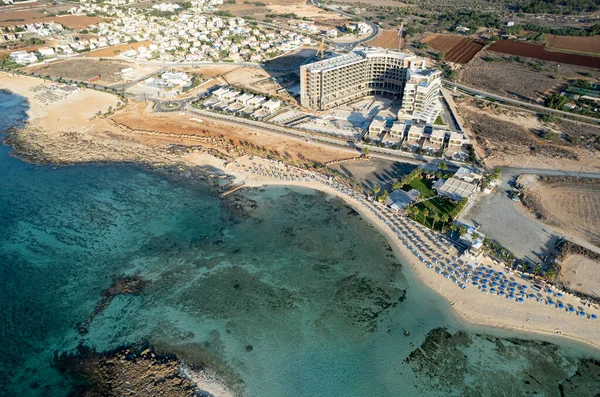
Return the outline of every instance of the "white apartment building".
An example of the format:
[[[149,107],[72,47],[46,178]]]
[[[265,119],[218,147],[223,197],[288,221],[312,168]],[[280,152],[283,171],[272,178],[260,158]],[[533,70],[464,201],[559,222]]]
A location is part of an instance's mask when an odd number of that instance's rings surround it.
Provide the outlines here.
[[[388,97],[402,101],[402,115],[427,122],[433,121],[441,109],[438,98],[441,84],[441,71],[425,68],[425,60],[411,54],[378,48],[362,48],[344,55],[301,66],[300,71],[300,101],[303,106],[317,110],[327,110],[366,96],[375,95]]]

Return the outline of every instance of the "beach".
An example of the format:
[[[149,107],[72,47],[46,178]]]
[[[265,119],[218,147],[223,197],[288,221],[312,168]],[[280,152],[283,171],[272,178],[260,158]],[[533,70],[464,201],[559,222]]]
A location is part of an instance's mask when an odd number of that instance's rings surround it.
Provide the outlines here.
[[[43,83],[39,79],[12,76],[0,73],[0,86],[29,99],[28,124],[23,131],[15,133],[17,153],[27,158],[27,151],[36,151],[34,159],[60,163],[117,162],[133,162],[155,166],[210,167],[235,177],[233,184],[253,188],[269,185],[295,186],[317,190],[342,199],[381,232],[388,240],[398,255],[427,286],[445,298],[458,316],[469,323],[532,333],[562,336],[600,348],[600,328],[591,320],[547,304],[542,304],[533,299],[525,299],[522,303],[490,293],[484,293],[478,288],[470,284],[464,289],[427,266],[423,260],[428,262],[439,254],[441,263],[448,260],[454,263],[452,250],[447,253],[437,234],[426,230],[405,217],[391,213],[381,204],[368,202],[357,193],[348,194],[342,186],[319,175],[257,157],[237,156],[221,150],[216,146],[191,136],[182,137],[144,131],[125,130],[111,122],[110,118],[94,117],[98,113],[118,106],[119,99],[113,95],[84,89],[74,92],[64,99],[47,105],[31,89]],[[400,224],[405,235],[425,241],[421,247],[431,246],[433,250],[417,248],[417,243],[411,243],[413,250],[403,243],[394,229],[398,230]],[[583,307],[579,300],[571,296],[562,296],[565,306]],[[172,144],[195,146],[192,150],[172,151]],[[585,307],[586,315],[600,314],[597,309]],[[487,267],[493,268],[495,273],[506,270],[490,263]],[[273,176],[280,173],[289,175],[285,177]],[[516,280],[519,276],[506,274]]]

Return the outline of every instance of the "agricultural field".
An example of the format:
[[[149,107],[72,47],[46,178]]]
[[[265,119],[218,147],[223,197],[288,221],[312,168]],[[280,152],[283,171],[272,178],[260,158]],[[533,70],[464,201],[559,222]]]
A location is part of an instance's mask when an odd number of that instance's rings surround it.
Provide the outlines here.
[[[544,46],[540,45],[515,41],[509,40],[499,40],[491,45],[488,50],[492,51],[512,55],[532,58],[556,62],[564,64],[569,64],[596,68],[600,68],[600,57],[555,51],[548,51]]]
[[[485,45],[483,42],[460,36],[446,35],[433,35],[424,39],[423,42],[428,44],[431,48],[445,53],[444,61],[465,64],[469,62],[479,52],[483,49]]]
[[[600,54],[600,36],[581,37],[575,36],[562,36],[546,35],[547,49],[594,54]]]
[[[67,80],[73,80],[85,82],[99,75],[102,77],[98,83],[103,83],[110,84],[122,81],[121,76],[121,70],[133,66],[125,62],[108,60],[103,61],[81,58],[54,62],[31,68],[28,68],[28,71],[55,78],[63,78]]]
[[[0,27],[9,27],[31,23],[54,22],[59,23],[72,29],[84,29],[91,25],[104,21],[104,18],[99,17],[79,16],[70,15],[60,16],[49,16],[41,12],[29,10],[30,11],[17,11],[5,13],[0,13]]]
[[[385,30],[377,37],[373,40],[366,43],[367,45],[377,47],[392,49],[399,49],[399,43],[400,38],[398,35],[398,29],[393,29],[391,30]],[[400,48],[402,48],[404,44],[404,39],[402,39],[402,45]]]
[[[469,64],[463,66],[458,75],[457,82],[495,94],[525,101],[531,101],[542,104],[547,96],[567,81],[588,76],[592,78],[600,78],[600,70],[574,65],[560,64],[552,62],[500,54],[484,50],[477,55]]]

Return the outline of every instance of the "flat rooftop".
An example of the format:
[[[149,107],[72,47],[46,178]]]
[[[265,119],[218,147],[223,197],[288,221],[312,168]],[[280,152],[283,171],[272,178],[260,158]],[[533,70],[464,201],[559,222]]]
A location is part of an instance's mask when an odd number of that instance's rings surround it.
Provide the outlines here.
[[[370,48],[357,49],[349,53],[332,58],[316,62],[306,65],[307,71],[326,71],[356,63],[365,59],[370,58],[383,56],[394,57],[399,59],[416,58],[416,56],[412,54],[374,47],[368,47]]]

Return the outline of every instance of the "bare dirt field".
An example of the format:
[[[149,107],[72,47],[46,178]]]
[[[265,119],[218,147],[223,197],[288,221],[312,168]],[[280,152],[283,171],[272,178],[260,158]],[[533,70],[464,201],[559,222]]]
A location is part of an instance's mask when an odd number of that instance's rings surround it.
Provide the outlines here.
[[[530,182],[525,184],[523,203],[540,221],[563,230],[569,235],[574,235],[596,245],[600,245],[600,193],[600,180],[591,178],[557,177],[542,176],[544,177],[528,178]]]
[[[108,60],[102,61],[94,59],[79,58],[75,58],[62,61],[58,61],[27,69],[30,71],[57,78],[61,77],[65,79],[69,79],[86,82],[99,74],[102,78],[97,82],[110,84],[122,81],[121,74],[121,70],[133,66],[127,62]]]
[[[300,50],[281,56],[265,62],[266,66],[271,70],[283,70],[298,71],[301,65],[305,64],[318,59],[316,54],[318,50],[314,49],[305,48]]]
[[[239,0],[236,4],[230,4],[219,6],[219,9],[231,11],[234,15],[239,16],[246,17],[250,16],[257,19],[264,20],[267,14],[295,14],[299,19],[306,18],[320,26],[325,27],[333,27],[342,25],[349,21],[338,14],[323,10],[305,1],[299,0],[274,0],[272,1],[261,1],[267,6],[258,6],[249,1],[249,5]],[[278,18],[281,21],[286,23],[288,19]]]
[[[569,64],[595,68],[600,68],[600,57],[591,56],[555,51],[548,51],[544,46],[540,45],[515,41],[509,40],[499,40],[491,45],[488,50],[506,54],[557,62],[563,64]]]
[[[596,69],[525,58],[515,61],[514,57],[490,52],[486,50],[476,55],[474,59],[459,72],[458,82],[476,88],[499,95],[527,101],[531,100],[539,103],[543,102],[545,96],[557,87],[564,84],[566,80],[581,78],[590,73],[596,78],[600,77],[600,71]]]
[[[571,36],[563,36],[547,35],[546,38],[547,45],[549,49],[553,49],[573,51],[587,53],[593,53],[600,54],[600,36],[583,37]]]
[[[449,51],[464,39],[464,37],[455,35],[429,35],[422,40],[422,42],[426,43],[434,49],[438,51],[448,52]]]
[[[398,35],[398,30],[393,29],[391,30],[387,30],[383,31],[380,35],[373,40],[366,43],[370,46],[385,48],[394,49],[399,49],[399,42],[400,38]]]
[[[84,56],[87,57],[113,57],[121,53],[126,51],[131,48],[136,49],[142,46],[148,46],[153,43],[149,41],[142,41],[135,43],[129,43],[103,48],[85,53]]]
[[[582,255],[569,255],[565,260],[561,261],[561,271],[559,275],[559,280],[571,288],[582,293],[594,296],[600,296],[600,275],[598,271],[600,267],[600,263]]]
[[[15,11],[17,12],[3,13],[0,14],[0,27],[9,27],[31,23],[54,22],[59,23],[73,29],[82,29],[86,28],[90,25],[96,24],[105,20],[104,18],[99,17],[77,16],[70,15],[62,16],[48,16],[42,12],[34,11]]]
[[[485,45],[483,42],[460,36],[450,35],[431,35],[422,40],[422,42],[426,43],[434,49],[445,53],[444,61],[464,64],[469,62],[476,54],[482,50]]]
[[[115,115],[112,119],[117,123],[133,130],[155,131],[161,133],[169,133],[222,138],[237,146],[252,145],[263,148],[271,152],[286,156],[294,160],[305,159],[321,163],[329,161],[349,158],[357,155],[344,151],[325,148],[302,141],[271,134],[255,130],[251,130],[245,127],[210,120],[198,121],[202,116],[190,114],[183,115],[178,112],[174,113],[151,114],[146,112],[144,104],[131,106],[126,110]]]
[[[542,139],[535,133],[548,128],[530,113],[510,111],[503,108],[480,101],[464,100],[456,102],[457,108],[472,136],[475,140],[474,145],[487,167],[504,166],[527,168],[557,169],[577,171],[584,170],[592,172],[600,172],[600,152],[592,150],[552,143]]]

